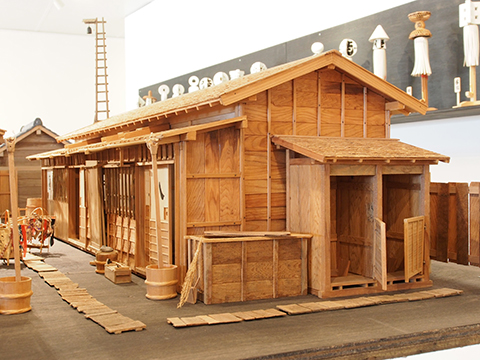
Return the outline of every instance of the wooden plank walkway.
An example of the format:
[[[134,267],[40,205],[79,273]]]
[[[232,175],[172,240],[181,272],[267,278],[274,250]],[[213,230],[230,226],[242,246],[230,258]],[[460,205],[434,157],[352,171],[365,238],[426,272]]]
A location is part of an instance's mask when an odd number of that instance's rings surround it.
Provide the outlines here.
[[[145,324],[139,321],[131,319],[120,314],[92,297],[85,288],[80,288],[78,284],[73,282],[72,280],[52,266],[44,263],[42,258],[37,257],[24,260],[24,264],[31,269],[37,272],[42,279],[48,284],[56,288],[58,293],[64,301],[68,303],[79,312],[84,314],[86,318],[91,320],[103,327],[108,333],[118,334],[128,331],[140,331],[146,328]]]
[[[460,295],[464,291],[453,289],[445,288],[389,295],[381,295],[348,299],[319,301],[303,303],[283,305],[277,305],[276,309],[258,310],[242,312],[202,315],[191,317],[177,317],[167,318],[167,322],[176,328],[190,327],[194,326],[222,324],[263,319],[291,315],[296,315],[312,313],[316,312],[358,308],[360,307],[380,305],[410,301],[416,301]]]

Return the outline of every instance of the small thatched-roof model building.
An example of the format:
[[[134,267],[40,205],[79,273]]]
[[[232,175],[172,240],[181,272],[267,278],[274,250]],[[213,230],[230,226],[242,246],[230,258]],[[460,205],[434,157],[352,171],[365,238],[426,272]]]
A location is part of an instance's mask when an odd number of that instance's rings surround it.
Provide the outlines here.
[[[324,297],[373,292],[430,285],[428,244],[429,212],[429,166],[449,158],[390,139],[390,116],[395,113],[427,112],[426,105],[344,57],[336,51],[330,51],[131,111],[91,125],[57,139],[77,142],[62,149],[31,157],[43,160],[47,208],[57,216],[57,236],[93,252],[105,243],[120,252],[120,260],[139,273],[144,273],[147,265],[160,261],[178,265],[181,285],[196,246],[202,247],[197,287],[200,296],[207,303],[244,300],[311,293]],[[158,165],[159,184],[152,184],[152,155],[146,143],[159,145],[155,159]],[[202,236],[211,231],[238,232],[254,231],[257,237],[222,235],[212,238]],[[154,205],[155,192],[161,192],[160,207]],[[157,226],[162,239],[155,239]]]

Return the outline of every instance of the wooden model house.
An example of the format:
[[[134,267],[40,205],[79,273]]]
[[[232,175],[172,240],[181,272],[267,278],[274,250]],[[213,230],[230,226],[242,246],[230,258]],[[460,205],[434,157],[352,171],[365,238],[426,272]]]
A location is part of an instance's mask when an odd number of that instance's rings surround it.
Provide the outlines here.
[[[96,123],[57,139],[76,141],[63,149],[32,156],[43,161],[44,199],[48,211],[56,216],[56,236],[92,252],[104,243],[118,250],[122,261],[138,273],[144,273],[146,265],[160,261],[178,265],[181,285],[191,257],[190,240],[202,241],[203,250],[198,289],[207,303],[244,300],[311,293],[323,298],[431,285],[429,274],[429,166],[449,158],[389,138],[390,118],[393,113],[427,112],[426,105],[333,50],[141,108]],[[211,231],[290,231],[291,235],[207,240],[202,234]],[[155,160],[158,165],[159,185],[152,182],[152,157],[147,144],[159,144]],[[154,191],[161,192],[160,223],[155,220]],[[161,231],[161,239],[155,239],[157,225]]]
[[[42,194],[41,165],[39,161],[33,162],[26,160],[27,156],[38,153],[40,151],[46,151],[63,148],[63,144],[60,144],[55,140],[58,135],[44,126],[39,117],[32,122],[22,127],[16,137],[16,143],[14,155],[17,172],[18,192],[18,208],[26,208],[26,203],[28,198],[40,198]],[[8,153],[3,138],[5,131],[0,129],[0,214],[6,210],[11,209],[10,204],[8,168]]]

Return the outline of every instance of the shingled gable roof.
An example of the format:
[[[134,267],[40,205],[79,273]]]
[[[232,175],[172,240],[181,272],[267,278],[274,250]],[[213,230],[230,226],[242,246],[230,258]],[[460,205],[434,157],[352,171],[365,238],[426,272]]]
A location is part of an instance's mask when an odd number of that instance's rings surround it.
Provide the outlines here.
[[[402,163],[412,164],[418,162],[424,162],[430,164],[435,164],[440,161],[448,163],[450,158],[446,156],[401,142],[396,139],[374,138],[335,138],[308,136],[280,135],[272,137],[272,142],[277,145],[281,146],[317,161],[321,163],[335,163],[337,164],[354,162],[359,163],[384,162],[393,164]]]
[[[36,118],[33,122],[31,122],[26,125],[22,126],[19,133],[15,134],[15,138],[16,143],[17,143],[39,130],[49,136],[53,139],[58,139],[58,134],[57,134],[43,125],[43,123],[40,118]],[[0,153],[5,152],[6,148],[5,143],[1,142],[0,145]],[[6,131],[0,129],[0,139],[2,138]],[[57,142],[63,142],[65,146],[69,142],[64,140],[60,141],[57,140]]]
[[[407,113],[413,112],[426,113],[427,108],[425,104],[367,70],[342,56],[338,51],[332,50],[322,54],[316,55],[271,68],[261,72],[244,76],[212,87],[159,102],[112,117],[57,138],[58,142],[69,140],[82,140],[101,136],[111,131],[121,131],[130,130],[161,118],[184,112],[194,111],[207,106],[222,105],[227,106],[283,83],[320,69],[328,67],[333,67],[345,73],[354,80],[380,94],[390,101],[399,103],[399,109]]]

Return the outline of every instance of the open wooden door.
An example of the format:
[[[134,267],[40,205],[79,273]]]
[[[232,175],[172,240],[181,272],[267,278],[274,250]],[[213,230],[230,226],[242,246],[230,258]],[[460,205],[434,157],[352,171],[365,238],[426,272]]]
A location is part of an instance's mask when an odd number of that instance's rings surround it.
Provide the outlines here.
[[[405,257],[404,261],[405,267],[405,282],[409,281],[411,277],[422,272],[423,271],[424,249],[424,229],[425,219],[423,215],[418,217],[415,217],[404,219],[404,251]]]
[[[387,290],[387,262],[386,239],[386,227],[384,222],[377,218],[375,220],[374,242],[373,247],[373,272],[374,278],[380,283],[383,290]]]
[[[159,165],[157,170],[159,183],[155,184],[153,180],[153,174],[152,169],[147,169],[145,176],[145,187],[147,203],[147,207],[146,212],[148,220],[146,228],[150,230],[146,234],[148,241],[150,258],[147,262],[152,263],[161,261],[165,264],[173,264],[174,260],[173,237],[173,177],[173,167],[170,165]],[[160,193],[159,212],[161,240],[157,242],[156,235],[156,218],[155,194],[156,190]],[[157,248],[160,244],[160,249]]]

